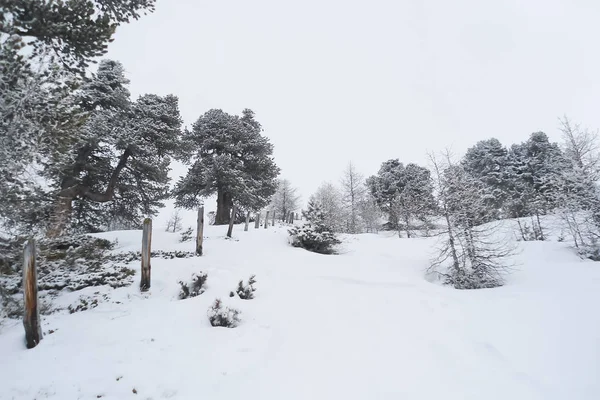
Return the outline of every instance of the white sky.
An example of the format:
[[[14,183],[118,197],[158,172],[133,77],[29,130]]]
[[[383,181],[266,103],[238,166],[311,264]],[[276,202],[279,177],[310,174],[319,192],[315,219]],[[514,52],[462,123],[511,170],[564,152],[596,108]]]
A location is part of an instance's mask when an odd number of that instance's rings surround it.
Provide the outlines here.
[[[134,97],[142,93],[177,94],[184,121],[188,126],[209,108],[219,108],[238,115],[246,107],[253,109],[275,147],[275,159],[285,177],[301,190],[304,201],[325,180],[336,181],[350,159],[365,176],[376,173],[382,161],[392,158],[425,164],[425,150],[439,150],[450,145],[459,154],[479,140],[496,137],[505,145],[526,140],[530,132],[542,130],[558,141],[557,118],[564,114],[590,128],[600,128],[600,3],[596,0],[522,0],[486,1],[480,0],[342,1],[306,0],[294,3],[278,0],[215,0],[159,0],[156,12],[119,29],[106,57],[121,61],[128,72]]]

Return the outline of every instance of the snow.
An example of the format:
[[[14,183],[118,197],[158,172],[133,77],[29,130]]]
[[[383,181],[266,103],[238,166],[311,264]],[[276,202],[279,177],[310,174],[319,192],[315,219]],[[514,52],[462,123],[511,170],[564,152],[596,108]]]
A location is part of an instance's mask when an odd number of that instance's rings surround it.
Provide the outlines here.
[[[238,224],[232,241],[224,238],[227,227],[205,227],[204,256],[185,259],[152,259],[152,288],[142,295],[137,285],[115,289],[100,287],[67,294],[56,301],[72,302],[73,296],[100,291],[111,299],[85,312],[56,314],[43,318],[44,339],[34,350],[25,349],[22,322],[11,320],[0,326],[0,399],[170,399],[462,399],[600,399],[600,315],[596,309],[600,299],[600,265],[579,259],[564,242],[521,242],[513,261],[516,266],[505,287],[463,292],[427,281],[424,272],[436,243],[436,238],[401,239],[391,233],[345,236],[341,255],[319,255],[289,246],[286,226],[245,231]],[[241,311],[241,325],[232,329],[210,327],[206,312],[216,298]],[[208,274],[206,293],[194,298],[178,301],[179,280],[187,281],[200,270]],[[178,243],[179,234],[166,233],[155,227],[152,250],[193,250],[193,242]],[[118,241],[118,251],[140,250],[141,231],[121,231],[96,235]],[[256,273],[255,300],[228,297],[230,291]]]

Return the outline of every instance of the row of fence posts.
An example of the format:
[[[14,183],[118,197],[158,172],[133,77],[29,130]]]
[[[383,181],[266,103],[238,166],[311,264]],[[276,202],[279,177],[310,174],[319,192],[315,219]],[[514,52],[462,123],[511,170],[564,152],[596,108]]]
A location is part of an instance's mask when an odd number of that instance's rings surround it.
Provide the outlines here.
[[[36,245],[34,239],[30,239],[24,248],[23,269],[24,311],[23,324],[25,329],[26,345],[29,349],[35,347],[43,337],[38,305],[38,287],[36,261]],[[151,218],[146,218],[143,223],[142,238],[140,291],[145,292],[151,288],[151,257],[152,223]],[[196,255],[202,256],[203,252],[204,208],[202,205],[198,210],[196,238]],[[235,212],[235,206],[232,211],[228,232],[228,236],[231,237]],[[291,212],[285,218],[286,223],[293,223],[298,214]],[[244,231],[248,231],[251,212],[247,212]],[[268,229],[270,211],[267,211],[264,222],[264,228]],[[260,228],[260,211],[255,218],[255,229]],[[275,213],[273,210],[272,225],[275,225]]]

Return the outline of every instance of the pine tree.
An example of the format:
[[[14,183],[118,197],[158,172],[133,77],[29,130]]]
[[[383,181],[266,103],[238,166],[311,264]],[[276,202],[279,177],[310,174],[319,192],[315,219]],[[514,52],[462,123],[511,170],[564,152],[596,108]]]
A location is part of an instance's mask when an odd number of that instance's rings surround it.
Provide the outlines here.
[[[433,188],[429,170],[415,164],[409,164],[405,166],[396,159],[384,162],[379,170],[378,175],[370,177],[366,182],[372,195],[383,212],[388,214],[388,224],[390,228],[404,230],[410,238],[414,220],[424,221],[428,215],[432,214],[435,208],[435,203],[433,195]]]
[[[318,201],[311,199],[308,204],[307,210],[303,211],[303,216],[307,221],[301,226],[294,226],[289,232],[291,239],[291,244],[296,247],[301,247],[307,250],[323,254],[332,254],[336,245],[341,243],[334,233],[330,229],[326,220],[326,216],[321,205]]]
[[[193,150],[194,154],[192,164],[185,176],[179,180],[174,190],[177,206],[188,208],[195,208],[202,198],[217,194],[217,209],[215,221],[217,225],[229,223],[230,211],[235,201],[238,209],[258,210],[266,206],[277,188],[277,178],[279,171],[272,158],[273,147],[267,138],[261,135],[262,127],[254,118],[254,113],[248,109],[244,110],[242,118],[230,115],[220,110],[213,109],[208,111],[195,122],[191,131],[186,134],[186,141]]]
[[[378,174],[367,179],[367,186],[371,194],[382,211],[388,215],[388,224],[391,229],[398,229],[399,216],[397,214],[395,204],[397,198],[398,192],[401,188],[401,182],[403,177],[404,167],[397,158],[383,162],[379,170]]]
[[[54,236],[62,234],[71,221],[75,227],[84,230],[92,229],[89,223],[78,225],[78,218],[72,219],[73,202],[77,200],[80,211],[90,220],[90,214],[96,214],[95,219],[107,221],[106,216],[118,208],[122,219],[131,222],[138,221],[142,216],[154,214],[168,196],[168,174],[171,157],[180,155],[181,147],[180,137],[182,120],[179,114],[177,97],[171,96],[144,95],[134,102],[129,102],[122,65],[112,61],[102,61],[98,73],[75,96],[77,103],[87,114],[86,121],[75,133],[68,149],[56,151],[47,163],[46,174],[54,183],[56,200],[54,207],[49,235]],[[107,203],[106,206],[89,206],[90,203]],[[103,226],[96,226],[93,230],[100,230]]]
[[[561,173],[568,167],[568,163],[558,145],[550,142],[546,134],[542,132],[537,132],[530,135],[529,141],[511,146],[508,156],[508,170],[507,179],[509,195],[507,205],[510,215],[515,218],[527,216],[534,217],[534,229],[537,233],[535,239],[544,240],[545,238],[540,216],[546,214],[557,206],[556,197],[561,189]]]
[[[108,44],[111,40],[116,28],[121,24],[140,17],[141,13],[154,11],[155,0],[81,0],[59,1],[27,0],[5,0],[0,3],[0,36],[14,37],[31,48],[27,55],[29,59],[42,59],[49,56],[59,62],[65,67],[82,74],[93,59],[106,53]]]
[[[508,197],[508,186],[507,179],[509,164],[507,149],[496,139],[492,139],[481,141],[474,146],[468,149],[461,163],[464,169],[468,174],[482,182],[484,186],[482,191],[488,211],[489,219],[497,219],[501,217],[501,214]]]

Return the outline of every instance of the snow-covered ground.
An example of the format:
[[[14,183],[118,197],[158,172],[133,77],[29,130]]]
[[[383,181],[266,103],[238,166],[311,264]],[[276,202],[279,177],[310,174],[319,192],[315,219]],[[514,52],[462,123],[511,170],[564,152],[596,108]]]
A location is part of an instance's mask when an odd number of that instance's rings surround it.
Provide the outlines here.
[[[579,259],[563,242],[522,242],[513,260],[517,268],[503,288],[462,292],[425,280],[424,275],[436,238],[402,239],[390,234],[346,236],[342,255],[324,256],[288,246],[285,227],[243,231],[243,226],[235,226],[233,241],[224,239],[225,227],[207,227],[204,256],[187,259],[152,259],[152,289],[143,295],[136,285],[120,289],[88,288],[83,291],[109,293],[110,300],[89,311],[57,314],[43,318],[44,340],[33,350],[26,350],[21,321],[5,322],[0,331],[0,399],[274,399],[478,399],[600,399],[600,264]],[[242,324],[234,329],[211,327],[207,318],[207,308],[217,297],[242,311]],[[198,270],[208,273],[207,292],[196,298],[178,301],[179,280],[187,280]],[[153,235],[153,250],[193,250],[192,242],[178,243],[178,234],[165,233],[158,226]],[[258,282],[255,300],[243,300],[227,296],[241,278],[245,280],[254,273]],[[118,251],[140,250],[141,232],[125,231],[99,235],[118,240]],[[76,292],[56,301],[70,302],[82,293]]]

